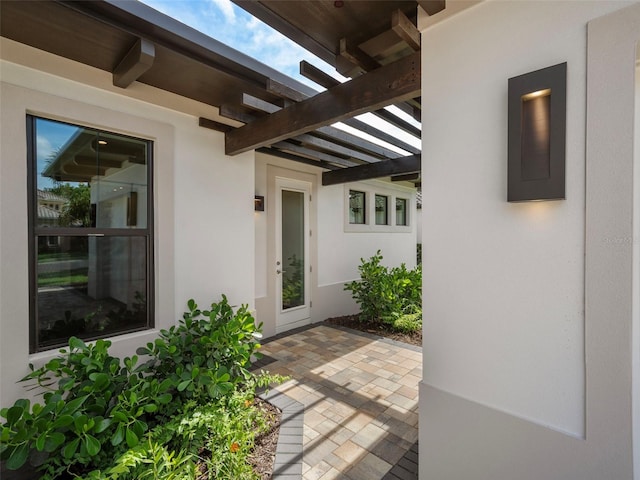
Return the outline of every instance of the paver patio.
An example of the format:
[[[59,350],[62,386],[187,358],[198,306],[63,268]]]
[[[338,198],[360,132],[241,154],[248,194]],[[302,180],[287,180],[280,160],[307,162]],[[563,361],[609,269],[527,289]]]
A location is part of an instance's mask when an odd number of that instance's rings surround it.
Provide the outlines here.
[[[304,405],[302,471],[304,480],[328,480],[332,479],[355,480],[404,479],[417,478],[416,468],[417,458],[415,445],[418,439],[418,383],[421,377],[421,352],[419,348],[341,328],[321,324],[266,342],[261,352],[275,361],[262,368],[271,372],[291,376],[290,380],[275,388]]]

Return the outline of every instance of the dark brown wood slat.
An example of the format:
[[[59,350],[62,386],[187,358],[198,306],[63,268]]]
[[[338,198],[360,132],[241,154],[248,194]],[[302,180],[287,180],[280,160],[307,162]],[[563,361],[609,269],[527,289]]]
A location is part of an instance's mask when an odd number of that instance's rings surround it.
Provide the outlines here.
[[[199,126],[202,127],[214,130],[221,132],[226,132],[231,130],[235,128],[235,127],[226,124],[202,117],[199,117]]]
[[[386,158],[397,158],[403,156],[394,151],[377,144],[369,141],[333,126],[320,127],[309,134],[332,141],[343,145],[349,148],[354,148],[364,153],[378,157],[381,159]],[[417,152],[410,153],[420,153],[419,149]]]
[[[321,44],[311,36],[306,34],[298,29],[282,17],[270,10],[268,6],[260,2],[253,0],[233,0],[231,1],[255,17],[260,19],[289,38],[296,39],[296,42],[329,64],[333,64],[335,57],[335,53]]]
[[[392,15],[392,30],[415,51],[420,51],[420,33],[416,27],[404,14],[401,10],[395,10]]]
[[[259,118],[259,116],[248,113],[237,107],[233,105],[224,104],[219,107],[219,112],[220,116],[233,120],[247,124]]]
[[[408,133],[417,138],[421,138],[421,130],[410,123],[402,119],[396,115],[389,111],[384,109],[380,109],[372,113],[381,118],[385,120],[396,127]]]
[[[380,161],[381,159],[371,155],[368,155],[357,150],[339,145],[333,142],[307,134],[303,134],[295,137],[296,140],[301,142],[324,150],[330,152],[339,154],[369,163],[375,163]]]
[[[366,123],[356,118],[350,118],[342,121],[344,124],[368,134],[413,154],[417,154],[421,153],[421,150],[403,141],[392,135]]]
[[[337,69],[342,75],[352,77],[360,71],[370,71],[378,68],[381,64],[357,48],[350,45],[346,38],[341,38],[339,44],[339,51],[336,65]],[[358,67],[354,70],[352,67]],[[346,62],[342,61],[343,58]]]
[[[304,100],[310,96],[304,93],[283,84],[272,79],[268,79],[266,88],[267,92],[280,97],[297,102]]]
[[[378,161],[382,158],[396,158],[402,156],[395,152],[374,143],[351,134],[331,126],[326,126],[315,130],[311,135],[325,137],[329,142],[320,143],[320,141],[314,141],[312,137],[297,136],[293,138],[304,143],[312,143],[319,147],[338,153],[350,156],[368,162],[374,162]],[[273,113],[282,109],[270,103],[247,94],[243,94],[242,99],[242,105],[248,108],[252,108],[260,112]]]
[[[116,67],[113,72],[113,85],[123,88],[126,88],[141,77],[145,72],[151,68],[155,59],[155,47],[153,43],[140,37],[133,46]]]
[[[421,89],[420,51],[412,55],[363,75],[310,98],[255,121],[242,127],[226,133],[225,150],[227,154],[233,155],[257,148],[331,124],[356,115],[417,96]]]
[[[359,165],[359,163],[340,157],[308,148],[289,141],[284,141],[278,142],[271,146],[280,150],[288,151],[308,157],[315,158],[338,165],[341,165],[345,167],[350,167]]]
[[[418,179],[420,177],[420,173],[408,173],[410,174],[395,175],[391,177],[391,181],[395,182],[400,181],[409,181]]]
[[[341,84],[338,80],[323,72],[316,67],[306,62],[302,61],[300,64],[300,68],[301,74],[322,86],[329,89]],[[418,138],[421,138],[421,132],[420,130],[396,115],[384,109],[379,109],[371,112],[371,113],[387,121],[398,128]]]
[[[370,164],[346,168],[323,173],[322,180],[322,185],[331,185],[364,180],[409,173],[414,173],[420,171],[421,165],[421,155],[412,155],[406,157]]]
[[[319,160],[314,160],[296,155],[283,151],[273,148],[262,147],[255,150],[257,152],[285,159],[294,161],[305,164],[323,168],[332,171],[341,168],[326,162]]]

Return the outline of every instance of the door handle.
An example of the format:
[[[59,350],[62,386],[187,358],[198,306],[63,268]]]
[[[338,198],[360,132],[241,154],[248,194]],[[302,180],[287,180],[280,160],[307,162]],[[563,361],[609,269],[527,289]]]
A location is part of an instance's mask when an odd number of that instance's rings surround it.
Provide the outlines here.
[[[285,273],[287,272],[284,270],[278,270],[280,269],[276,270],[277,275],[278,274]]]

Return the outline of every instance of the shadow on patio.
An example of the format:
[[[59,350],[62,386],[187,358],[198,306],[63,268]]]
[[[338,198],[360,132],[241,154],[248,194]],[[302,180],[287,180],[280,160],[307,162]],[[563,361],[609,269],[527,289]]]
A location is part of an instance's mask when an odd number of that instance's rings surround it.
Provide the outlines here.
[[[419,348],[324,324],[318,324],[266,341],[261,352],[272,361],[262,368],[271,372],[290,376],[291,380],[275,388],[305,406],[302,469],[304,479],[384,480],[417,478],[418,400],[418,383],[421,377],[421,352]]]

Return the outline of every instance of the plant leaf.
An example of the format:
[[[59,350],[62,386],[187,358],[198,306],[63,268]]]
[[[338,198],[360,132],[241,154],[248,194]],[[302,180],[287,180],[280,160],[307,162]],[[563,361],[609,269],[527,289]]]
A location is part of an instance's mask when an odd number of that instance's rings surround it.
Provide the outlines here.
[[[60,432],[54,432],[49,435],[48,434],[44,448],[45,452],[51,453],[56,450],[65,443],[66,438],[64,434]]]
[[[94,437],[90,435],[86,435],[84,440],[85,446],[86,449],[89,454],[89,455],[94,456],[100,451],[101,445],[100,447],[100,442]]]
[[[127,445],[131,448],[135,447],[138,443],[138,438],[136,434],[131,430],[127,428],[126,431],[126,441]]]
[[[62,452],[64,458],[69,459],[73,457],[73,456],[76,452],[78,448],[80,440],[80,438],[76,438],[65,446]]]
[[[14,406],[8,409],[6,414],[7,422],[10,426],[14,425],[20,418],[24,412],[24,408],[20,406],[14,405]]]
[[[6,467],[10,470],[16,470],[23,466],[27,459],[29,451],[28,443],[23,443],[13,450],[6,463]]]

